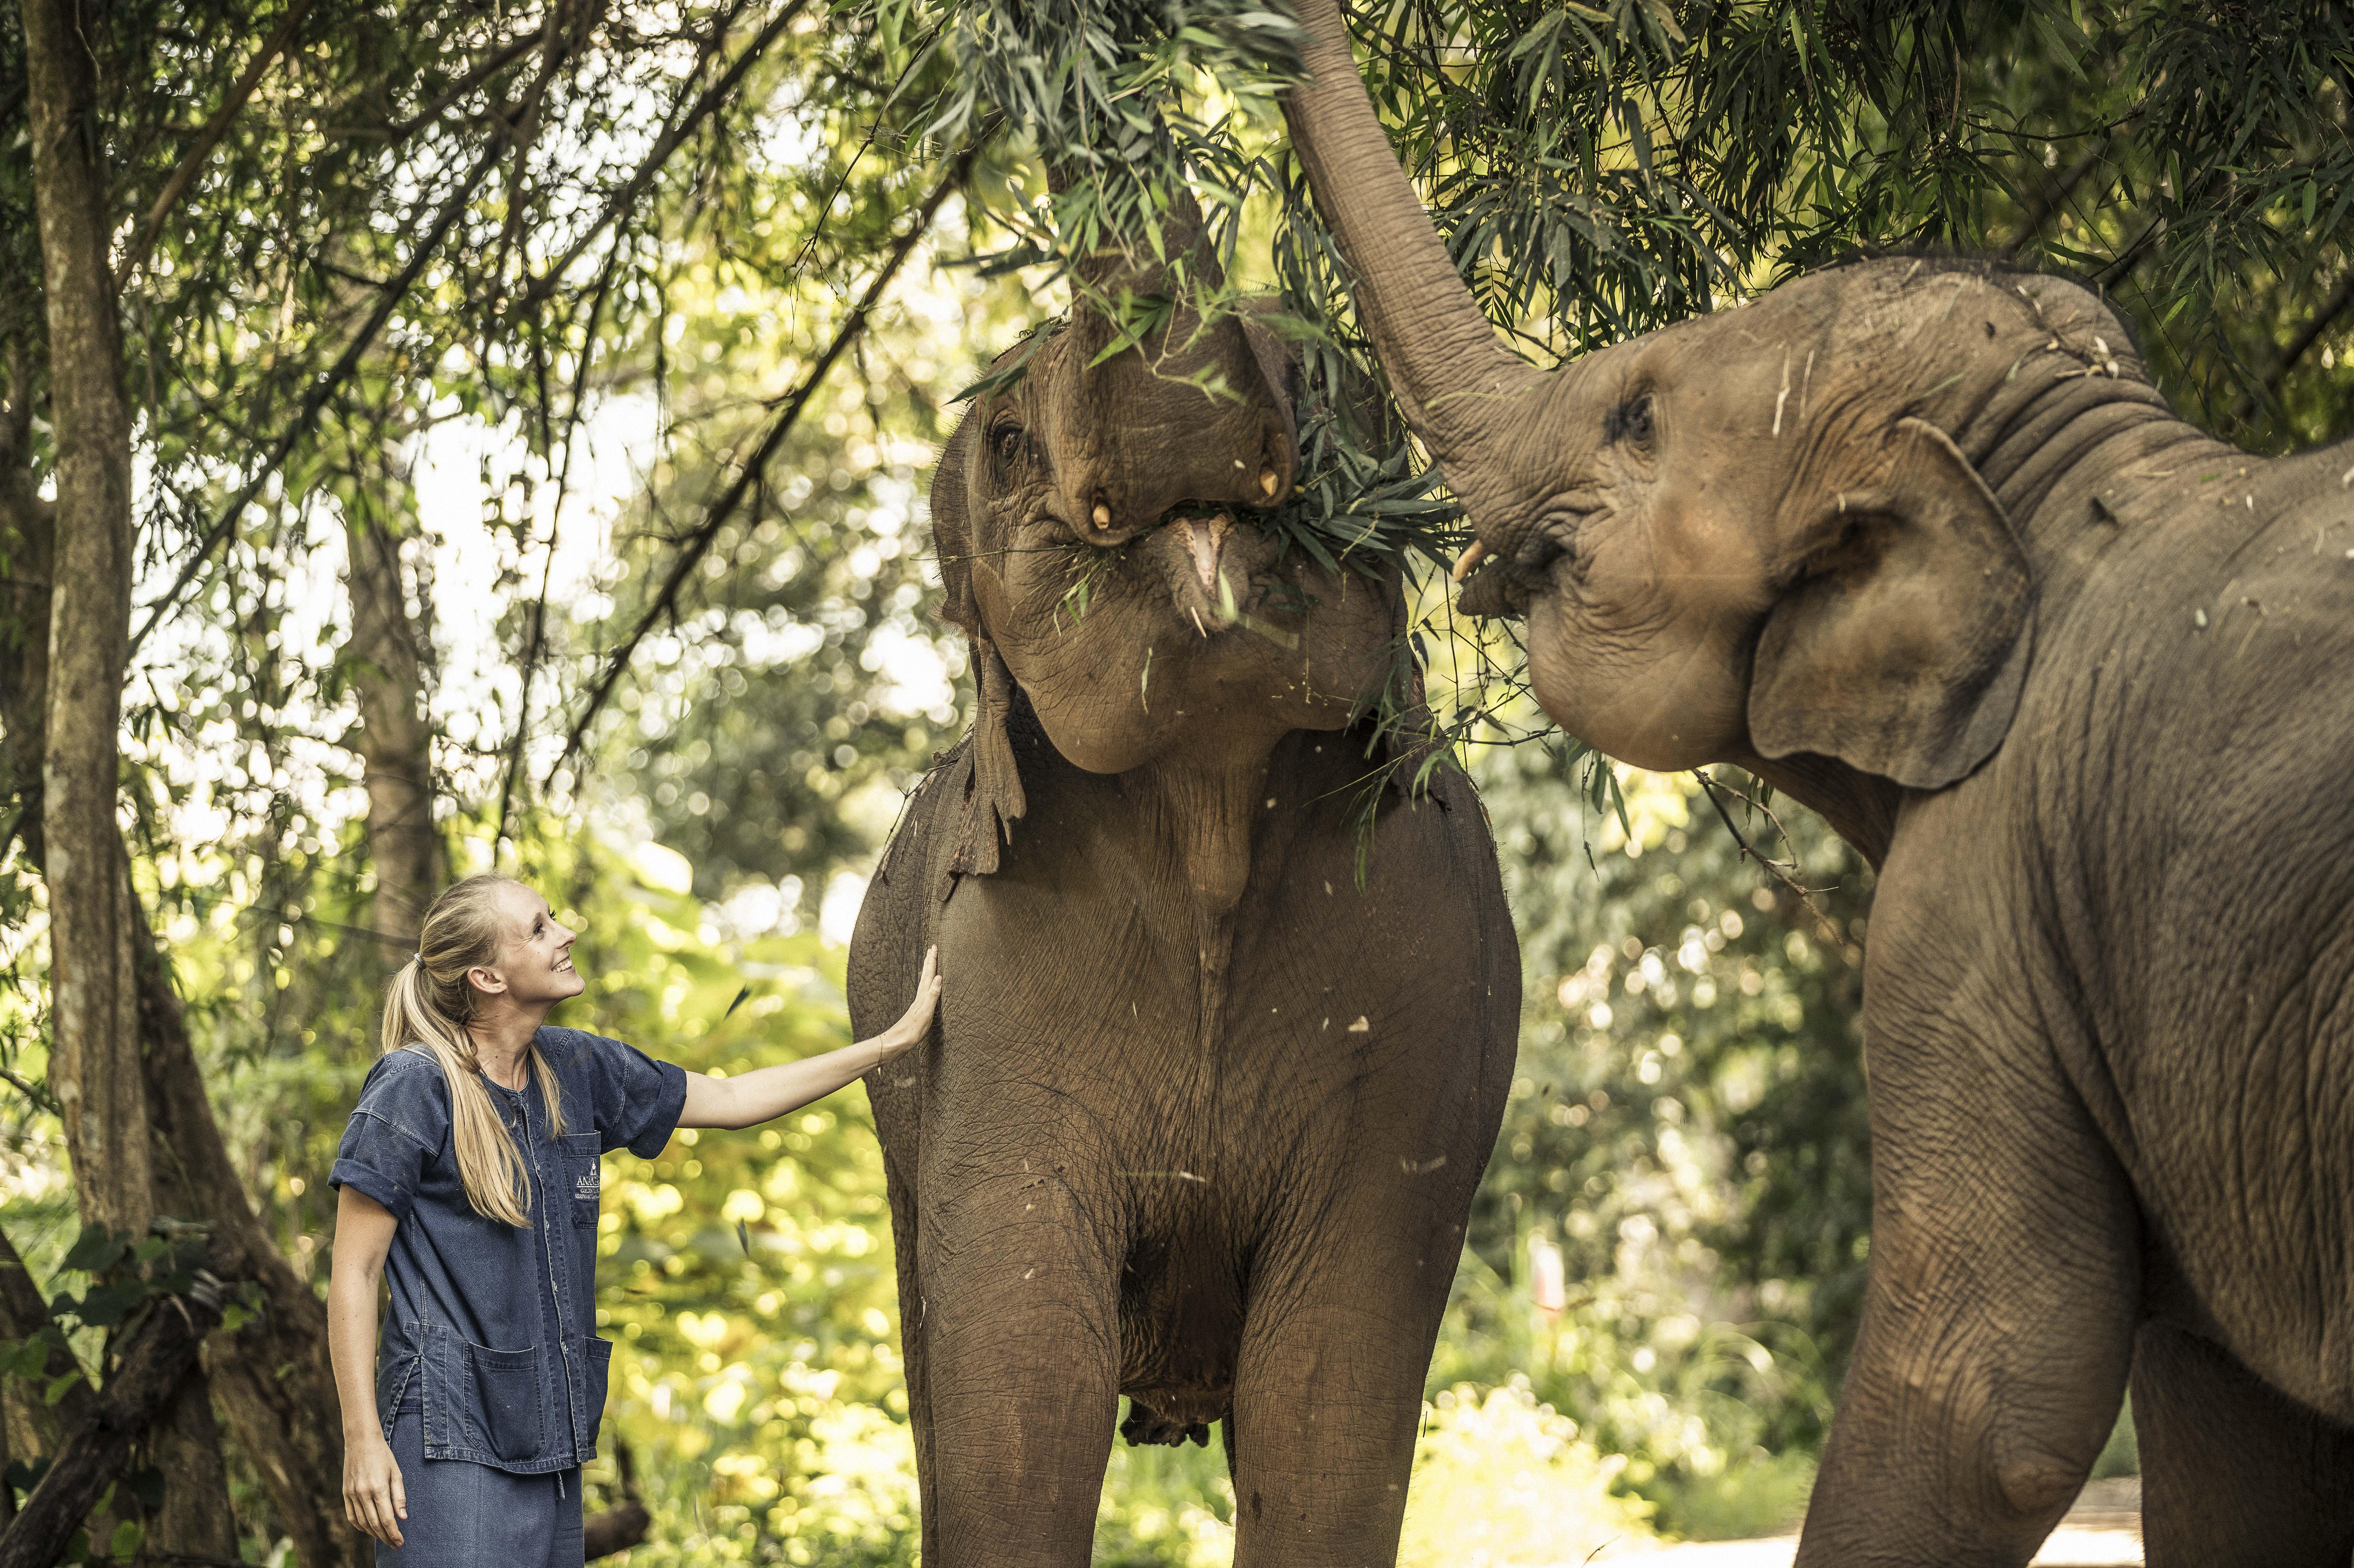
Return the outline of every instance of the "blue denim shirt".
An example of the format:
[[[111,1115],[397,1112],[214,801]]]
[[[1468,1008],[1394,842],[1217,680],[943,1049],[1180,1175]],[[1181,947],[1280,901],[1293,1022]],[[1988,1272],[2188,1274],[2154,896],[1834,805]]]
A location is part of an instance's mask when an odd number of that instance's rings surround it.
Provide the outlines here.
[[[578,1031],[542,1027],[534,1041],[559,1083],[565,1135],[550,1141],[548,1116],[535,1075],[522,1092],[485,1082],[532,1174],[527,1229],[480,1215],[467,1201],[455,1159],[450,1088],[436,1060],[419,1050],[389,1051],[370,1069],[329,1179],[381,1202],[398,1222],[385,1267],[389,1297],[377,1356],[377,1408],[387,1433],[414,1382],[421,1393],[425,1457],[472,1461],[518,1474],[566,1469],[594,1458],[611,1346],[595,1335],[594,1283],[602,1153],[621,1147],[650,1159],[664,1147],[684,1107],[685,1073],[620,1043]]]

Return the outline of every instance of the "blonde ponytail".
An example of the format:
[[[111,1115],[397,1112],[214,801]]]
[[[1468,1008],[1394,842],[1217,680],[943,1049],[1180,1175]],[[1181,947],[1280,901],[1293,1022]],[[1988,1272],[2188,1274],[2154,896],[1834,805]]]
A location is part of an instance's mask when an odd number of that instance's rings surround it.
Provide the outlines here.
[[[388,989],[380,1033],[385,1051],[414,1050],[435,1059],[451,1090],[455,1152],[461,1179],[472,1206],[482,1214],[519,1227],[528,1224],[529,1168],[505,1131],[481,1075],[480,1062],[466,1023],[472,1014],[473,992],[466,978],[469,969],[494,964],[511,931],[499,908],[499,892],[514,879],[480,874],[453,885],[433,902],[422,924],[419,952],[396,974]],[[551,1140],[564,1131],[559,1084],[550,1065],[535,1046],[526,1048],[548,1112]]]

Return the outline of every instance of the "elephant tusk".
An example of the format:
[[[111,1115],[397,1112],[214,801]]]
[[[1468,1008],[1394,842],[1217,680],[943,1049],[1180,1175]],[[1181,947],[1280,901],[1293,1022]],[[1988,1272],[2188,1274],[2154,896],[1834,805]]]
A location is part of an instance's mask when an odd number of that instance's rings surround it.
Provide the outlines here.
[[[1099,528],[1109,528],[1112,524],[1112,515],[1107,503],[1099,501],[1095,504],[1091,514],[1094,524]]]
[[[1451,581],[1460,584],[1489,553],[1484,543],[1475,540],[1458,558],[1453,567],[1450,574]]]
[[[1262,493],[1265,497],[1271,500],[1276,496],[1281,482],[1277,472],[1272,468],[1263,469],[1259,476],[1259,482]]]

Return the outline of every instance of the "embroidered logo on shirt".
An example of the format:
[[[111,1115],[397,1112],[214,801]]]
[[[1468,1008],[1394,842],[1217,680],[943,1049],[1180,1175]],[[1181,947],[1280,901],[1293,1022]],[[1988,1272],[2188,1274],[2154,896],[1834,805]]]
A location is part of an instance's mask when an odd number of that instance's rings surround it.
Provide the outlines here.
[[[577,1176],[575,1195],[577,1200],[594,1201],[599,1199],[599,1187],[600,1171],[592,1171]]]

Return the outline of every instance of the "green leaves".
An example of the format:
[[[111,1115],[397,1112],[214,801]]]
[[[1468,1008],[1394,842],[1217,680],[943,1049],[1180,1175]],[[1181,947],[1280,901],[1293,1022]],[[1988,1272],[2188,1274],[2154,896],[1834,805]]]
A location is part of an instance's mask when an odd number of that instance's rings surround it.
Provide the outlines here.
[[[116,1328],[133,1318],[154,1298],[185,1292],[193,1287],[200,1245],[192,1241],[176,1244],[155,1235],[136,1240],[96,1225],[85,1227],[61,1260],[59,1272],[79,1272],[90,1275],[90,1286],[79,1296],[61,1290],[49,1303],[50,1312],[59,1324],[83,1328]]]

